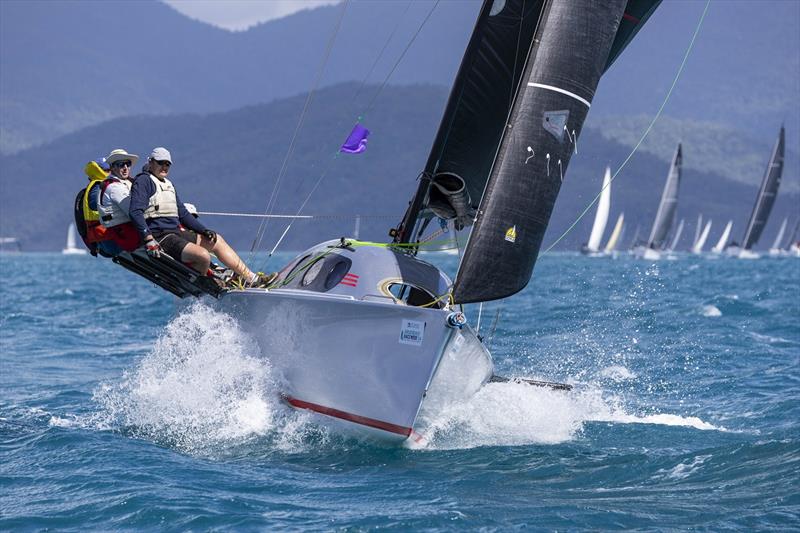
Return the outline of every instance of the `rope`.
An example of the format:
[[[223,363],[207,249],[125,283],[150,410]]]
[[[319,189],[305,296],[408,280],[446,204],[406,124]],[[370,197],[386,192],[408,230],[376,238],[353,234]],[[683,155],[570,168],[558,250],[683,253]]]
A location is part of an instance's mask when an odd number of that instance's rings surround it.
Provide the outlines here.
[[[344,0],[339,18],[327,45],[323,61],[318,70],[316,78],[305,102],[291,140],[273,189],[264,214],[269,214],[272,209],[277,198],[277,193],[280,183],[285,175],[288,162],[294,150],[295,145],[299,132],[303,126],[306,115],[320,82],[331,53],[336,38],[339,32],[343,18],[347,8],[348,0]],[[255,250],[260,244],[266,231],[268,218],[264,218],[260,224],[257,233],[250,251],[249,262]]]
[[[371,108],[379,94],[381,93],[391,76],[406,54],[428,20],[439,2],[439,0],[435,2],[400,55],[371,100],[363,112],[359,117],[359,121]],[[321,183],[335,160],[339,157],[340,153],[338,149],[334,156],[328,162],[322,173],[301,205],[296,214],[289,223],[273,249],[267,257],[264,266],[264,270],[274,252],[278,247],[288,232],[292,225]],[[263,238],[263,231],[261,236]],[[259,238],[259,245],[261,238]]]
[[[599,199],[604,189],[610,185],[630,160],[647,136],[662,113],[681,75],[699,32],[709,7],[711,0],[707,0],[704,10],[697,24],[696,28],[674,79],[663,102],[657,112],[637,143],[627,157],[613,175],[608,184],[601,188],[600,192],[593,199],[570,226],[540,255],[544,255],[551,251],[563,238],[573,230],[578,223],[595,204]]]

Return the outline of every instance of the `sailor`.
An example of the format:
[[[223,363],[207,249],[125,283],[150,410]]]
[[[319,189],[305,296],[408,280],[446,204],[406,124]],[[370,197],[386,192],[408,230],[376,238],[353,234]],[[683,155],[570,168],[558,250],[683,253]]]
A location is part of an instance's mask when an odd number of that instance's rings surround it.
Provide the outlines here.
[[[98,247],[107,254],[114,256],[123,251],[132,251],[139,247],[141,242],[138,232],[131,222],[129,215],[130,193],[132,182],[131,170],[138,160],[138,155],[128,153],[123,149],[114,149],[105,159],[110,167],[110,175],[102,184],[99,194],[98,210],[100,215],[100,222],[106,230],[107,239],[100,242]]]
[[[236,273],[247,287],[266,287],[275,278],[275,274],[267,276],[262,273],[253,273],[219,234],[207,228],[196,218],[191,215],[180,200],[172,183],[167,177],[173,164],[170,153],[166,148],[156,147],[150,154],[144,171],[135,177],[131,190],[129,214],[145,245],[149,256],[158,257],[164,253],[202,273],[207,272],[211,259],[209,252],[214,253],[221,262]]]
[[[89,180],[89,184],[78,192],[74,206],[74,216],[77,229],[84,243],[94,257],[98,255],[98,243],[104,239],[104,228],[100,225],[97,207],[98,196],[101,184],[107,177],[109,168],[105,159],[101,157],[86,164],[84,170]]]

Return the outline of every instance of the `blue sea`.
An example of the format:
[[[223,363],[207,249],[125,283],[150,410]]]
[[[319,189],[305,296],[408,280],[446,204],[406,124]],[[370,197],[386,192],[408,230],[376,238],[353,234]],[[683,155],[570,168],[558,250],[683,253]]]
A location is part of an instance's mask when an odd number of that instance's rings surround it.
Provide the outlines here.
[[[425,449],[390,448],[341,435],[316,415],[293,410],[282,403],[268,354],[260,354],[233,319],[200,302],[182,302],[111,263],[86,256],[23,254],[0,256],[0,530],[115,531],[426,530],[796,530],[800,529],[800,259],[766,258],[752,261],[690,257],[653,263],[628,258],[588,258],[568,253],[541,257],[528,288],[514,297],[484,306],[480,325],[500,374],[569,382],[575,389],[567,393],[512,383],[490,383],[471,401],[442,413]],[[456,259],[427,256],[453,270]],[[477,326],[477,307],[466,310],[471,323]],[[287,255],[269,265],[280,267]]]

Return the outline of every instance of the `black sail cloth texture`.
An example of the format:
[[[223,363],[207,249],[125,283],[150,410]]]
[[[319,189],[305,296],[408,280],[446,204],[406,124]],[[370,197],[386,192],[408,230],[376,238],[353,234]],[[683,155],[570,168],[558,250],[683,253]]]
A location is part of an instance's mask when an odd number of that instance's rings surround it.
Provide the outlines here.
[[[742,243],[742,248],[749,249],[757,243],[766,224],[777,195],[778,188],[781,180],[784,163],[785,137],[784,127],[782,126],[775,144],[763,178],[761,186]]]
[[[486,301],[510,296],[526,286],[531,276],[562,181],[600,78],[604,70],[626,6],[625,0],[597,2],[572,0],[546,4],[540,19],[521,85],[499,148],[454,285],[454,300],[458,303]]]

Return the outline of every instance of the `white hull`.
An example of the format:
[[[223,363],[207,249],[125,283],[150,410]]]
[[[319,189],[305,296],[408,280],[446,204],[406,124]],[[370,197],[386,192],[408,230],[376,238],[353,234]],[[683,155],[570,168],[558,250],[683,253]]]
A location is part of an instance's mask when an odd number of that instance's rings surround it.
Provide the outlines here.
[[[636,258],[651,261],[657,261],[662,259],[662,254],[660,251],[647,247],[639,246],[633,249],[633,253]]]
[[[460,330],[447,325],[448,311],[395,304],[391,301],[366,301],[353,298],[291,289],[249,290],[227,293],[220,301],[221,308],[236,317],[244,329],[254,337],[282,380],[284,398],[290,405],[334,418],[357,433],[388,442],[419,441],[424,439],[416,419],[428,394],[435,405],[426,408],[427,417],[444,405],[469,398],[491,377],[493,369],[490,355],[469,327]],[[400,342],[405,320],[422,325],[420,340]],[[433,391],[431,386],[434,381],[442,385]],[[456,387],[443,385],[456,381]]]
[[[759,259],[761,255],[757,253],[750,250],[744,249],[740,249],[737,256],[740,259]]]
[[[78,248],[66,248],[62,250],[62,254],[67,255],[83,255],[87,254],[87,250]]]

